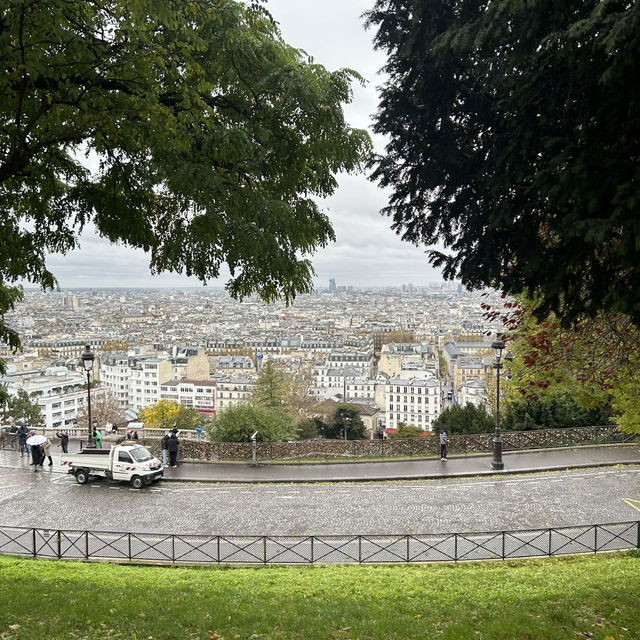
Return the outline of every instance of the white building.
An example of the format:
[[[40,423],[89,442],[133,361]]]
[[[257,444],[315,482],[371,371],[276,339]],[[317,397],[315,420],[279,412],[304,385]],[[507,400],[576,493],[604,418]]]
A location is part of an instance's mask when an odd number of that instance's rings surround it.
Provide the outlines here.
[[[457,390],[457,401],[461,405],[472,404],[478,407],[483,405],[487,405],[487,390],[486,381],[477,379],[465,383]]]
[[[131,372],[130,365],[130,359],[126,354],[112,353],[102,360],[100,364],[100,368],[99,377],[102,384],[104,386],[112,392],[113,397],[117,398],[120,408],[125,410],[129,408],[129,396]]]
[[[160,399],[174,401],[187,407],[196,409],[201,413],[212,417],[215,415],[216,403],[216,383],[208,380],[191,380],[185,378],[181,380],[172,380],[166,383],[160,384]]]
[[[103,359],[100,366],[100,378],[104,385],[114,393],[119,400],[121,408],[126,409],[134,416],[141,409],[158,402],[161,398],[160,386],[173,380],[181,380],[185,378],[196,380],[209,380],[209,367],[207,355],[201,348],[187,348],[180,350],[175,349],[172,357],[165,353],[152,356],[133,355],[133,351],[126,355],[116,353],[110,354]]]
[[[82,373],[69,371],[66,367],[51,367],[44,370],[44,375],[38,375],[22,381],[8,391],[14,395],[19,390],[25,391],[40,408],[46,428],[59,428],[74,425],[79,413],[87,407],[87,397],[86,378]],[[105,390],[101,387],[91,387],[91,394],[92,400],[104,394]]]
[[[440,413],[441,388],[439,382],[434,380],[425,380],[392,378],[387,382],[385,398],[386,428],[394,431],[400,423],[420,427],[424,431],[431,431],[433,423]]]

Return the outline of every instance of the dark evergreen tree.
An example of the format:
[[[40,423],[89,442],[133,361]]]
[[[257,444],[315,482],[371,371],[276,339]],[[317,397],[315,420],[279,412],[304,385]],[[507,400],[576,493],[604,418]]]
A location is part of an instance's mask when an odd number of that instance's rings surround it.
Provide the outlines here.
[[[505,0],[377,0],[367,16],[367,24],[376,28],[375,45],[389,55],[385,69],[389,78],[383,88],[374,131],[389,138],[385,154],[374,159],[372,178],[392,192],[385,213],[393,217],[393,227],[408,243],[445,246],[445,250],[430,250],[430,260],[448,278],[459,277],[468,288],[491,286],[509,293],[527,292],[534,301],[538,318],[553,309],[566,324],[585,314],[593,316],[604,308],[626,313],[640,323],[640,276],[639,247],[640,163],[640,3],[635,0],[573,0],[568,2]]]
[[[321,431],[321,435],[330,439],[345,439],[345,432],[347,440],[359,440],[365,438],[365,427],[361,417],[360,410],[355,406],[348,404],[338,404],[331,419]]]
[[[470,403],[463,406],[456,404],[446,408],[433,423],[433,429],[438,432],[445,427],[449,435],[454,434],[460,434],[483,433],[491,432],[495,426],[495,418],[489,414],[484,406],[477,407]]]
[[[604,404],[591,408],[580,407],[571,397],[549,397],[536,400],[525,400],[506,403],[505,409],[501,414],[501,424],[503,429],[511,431],[564,428],[571,427],[604,426],[611,423],[611,406]]]

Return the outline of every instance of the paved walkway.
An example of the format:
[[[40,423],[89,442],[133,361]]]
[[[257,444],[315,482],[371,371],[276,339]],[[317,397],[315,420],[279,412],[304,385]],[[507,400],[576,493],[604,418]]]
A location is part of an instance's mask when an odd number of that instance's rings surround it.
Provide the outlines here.
[[[259,463],[255,466],[248,463],[202,462],[183,462],[176,468],[166,468],[164,481],[259,483],[349,482],[503,475],[605,466],[620,464],[640,464],[640,448],[632,444],[605,445],[530,451],[508,452],[503,453],[504,471],[493,470],[491,466],[492,454],[450,456],[446,462],[436,458],[326,463]],[[15,449],[0,450],[0,467],[29,468],[30,458],[21,458]],[[53,472],[67,473],[58,464],[59,455],[53,454]]]
[[[504,470],[496,471],[491,468],[492,455],[450,456],[446,462],[434,458],[390,461],[379,461],[302,464],[260,463],[256,466],[245,463],[182,463],[176,468],[167,468],[164,480],[207,482],[269,483],[276,482],[349,482],[480,476],[562,470],[569,468],[581,468],[640,463],[640,448],[634,445],[603,445],[593,447],[589,446],[520,452],[507,452],[503,454]]]

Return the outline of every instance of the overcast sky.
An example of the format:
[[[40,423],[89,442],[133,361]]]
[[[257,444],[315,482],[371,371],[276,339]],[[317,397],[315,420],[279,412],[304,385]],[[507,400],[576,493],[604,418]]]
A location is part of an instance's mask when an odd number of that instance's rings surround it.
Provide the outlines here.
[[[419,285],[441,280],[441,274],[428,264],[424,249],[402,242],[390,228],[390,220],[379,213],[386,202],[385,194],[363,175],[341,175],[337,192],[321,204],[331,220],[336,234],[336,242],[311,257],[317,276],[315,281],[316,287],[325,288],[332,277],[338,285],[369,286],[398,285],[409,282]],[[355,86],[354,102],[346,107],[347,120],[352,126],[370,129],[371,119],[377,104],[377,88],[383,80],[378,72],[384,63],[383,54],[374,51],[371,43],[373,32],[364,30],[361,14],[373,5],[373,0],[268,0],[267,6],[280,26],[284,39],[293,46],[303,49],[319,63],[332,70],[343,67],[355,68],[367,81],[366,87]],[[125,287],[198,286],[200,281],[174,275],[151,276],[148,267],[148,257],[141,251],[110,244],[87,231],[80,239],[82,248],[64,256],[52,255],[47,263],[63,287]],[[382,150],[385,141],[374,137],[375,148]],[[224,286],[225,279],[210,282],[211,286]]]

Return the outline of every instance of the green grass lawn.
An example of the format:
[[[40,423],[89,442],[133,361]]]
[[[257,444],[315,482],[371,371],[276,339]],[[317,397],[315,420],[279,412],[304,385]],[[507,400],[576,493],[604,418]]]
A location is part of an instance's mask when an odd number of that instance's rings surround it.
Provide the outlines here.
[[[262,638],[321,639],[490,639],[528,640],[582,638],[593,640],[640,639],[640,552],[526,561],[433,565],[265,567],[261,568],[169,568],[39,560],[0,556],[0,640],[75,639],[258,639]]]

